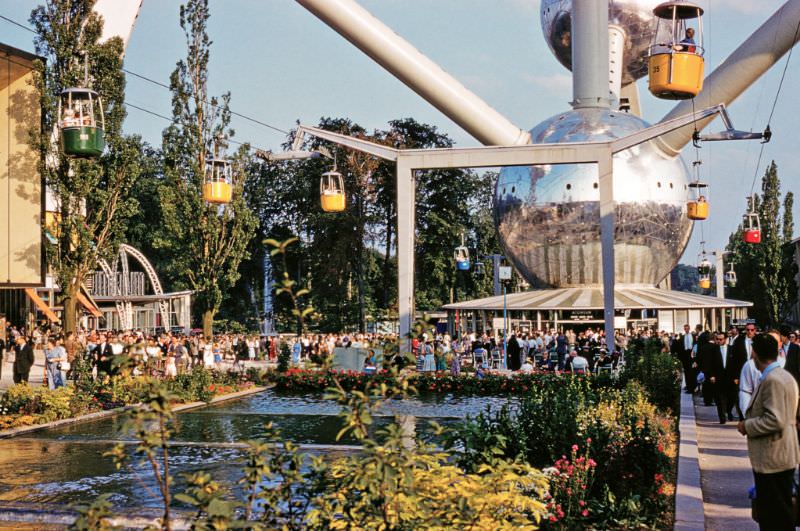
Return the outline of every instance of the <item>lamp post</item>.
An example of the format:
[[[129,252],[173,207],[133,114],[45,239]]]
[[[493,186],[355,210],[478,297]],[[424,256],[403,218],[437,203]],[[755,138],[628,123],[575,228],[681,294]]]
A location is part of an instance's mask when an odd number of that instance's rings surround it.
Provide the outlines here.
[[[510,266],[500,266],[498,269],[498,276],[503,285],[503,349],[504,365],[507,370],[508,366],[508,356],[507,352],[508,334],[507,303],[507,289],[508,283],[511,279],[512,269]]]

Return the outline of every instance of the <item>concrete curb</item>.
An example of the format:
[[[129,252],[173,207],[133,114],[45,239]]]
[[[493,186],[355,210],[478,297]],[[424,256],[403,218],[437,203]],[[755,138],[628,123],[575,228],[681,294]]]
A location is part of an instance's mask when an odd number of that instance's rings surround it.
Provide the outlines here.
[[[0,430],[0,439],[10,438],[42,430],[66,426],[68,425],[98,420],[119,415],[138,406],[139,405],[129,405],[123,407],[102,411],[95,412],[84,415],[28,426],[23,426],[6,430]],[[216,397],[209,402],[200,401],[177,405],[173,407],[173,411],[177,413],[182,411],[199,408],[205,406],[236,399],[249,395],[259,393],[271,388],[273,384],[263,387],[255,387]]]
[[[705,529],[705,514],[702,491],[694,404],[692,395],[682,392],[681,397],[679,432],[679,447],[678,464],[675,499],[675,518],[674,529],[682,531],[700,531]]]

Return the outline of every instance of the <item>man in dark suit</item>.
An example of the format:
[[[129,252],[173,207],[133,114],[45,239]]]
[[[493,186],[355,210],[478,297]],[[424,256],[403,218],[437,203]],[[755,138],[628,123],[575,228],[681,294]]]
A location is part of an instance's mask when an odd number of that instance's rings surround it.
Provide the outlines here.
[[[692,350],[695,343],[695,339],[691,332],[690,325],[684,324],[684,332],[674,339],[671,348],[674,355],[680,360],[683,367],[684,376],[686,387],[686,392],[690,394],[695,392],[696,384],[696,368],[693,366],[694,362]]]
[[[112,362],[114,355],[111,344],[107,342],[107,334],[101,334],[99,344],[97,345],[92,353],[93,361],[97,368],[97,374],[99,379],[103,374],[112,375]]]
[[[704,331],[697,336],[695,361],[696,363],[696,373],[703,372],[705,376],[705,380],[701,385],[703,401],[705,406],[710,406],[714,404],[715,385],[708,380],[711,370],[710,364],[718,349],[715,337],[710,331]]]
[[[707,378],[714,388],[714,399],[716,403],[719,420],[721,424],[725,424],[727,420],[734,420],[733,413],[734,406],[738,407],[738,386],[740,373],[745,360],[727,344],[726,335],[720,332],[715,335],[716,344],[709,360]],[[741,419],[741,411],[738,415]]]
[[[23,334],[20,334],[16,340],[15,355],[15,360],[13,366],[13,381],[15,384],[28,382],[30,370],[34,363],[34,352],[31,344]]]

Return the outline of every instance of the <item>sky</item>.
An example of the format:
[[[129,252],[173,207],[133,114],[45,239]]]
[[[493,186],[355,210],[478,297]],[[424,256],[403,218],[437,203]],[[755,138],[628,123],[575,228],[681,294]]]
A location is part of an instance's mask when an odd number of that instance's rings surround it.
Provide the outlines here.
[[[369,129],[385,128],[389,120],[408,117],[436,126],[462,147],[479,146],[477,141],[295,2],[288,0],[210,0],[209,34],[212,40],[209,87],[211,95],[231,91],[231,110],[286,131],[299,122],[314,125],[323,117],[346,117]],[[521,128],[530,129],[552,115],[568,110],[571,97],[571,74],[554,59],[542,36],[538,0],[360,0],[360,4]],[[791,58],[772,122],[773,141],[765,146],[759,170],[755,170],[760,147],[758,141],[705,143],[701,151],[703,180],[710,183],[710,218],[697,224],[681,262],[695,263],[704,238],[708,252],[723,248],[739,223],[757,174],[756,192],[766,165],[775,159],[784,191],[800,192],[800,154],[796,122],[800,112],[800,54]],[[179,0],[145,0],[126,53],[125,69],[166,84],[176,62],[185,55],[185,39],[178,24]],[[779,0],[700,0],[706,12],[704,19],[707,74],[713,69],[784,2]],[[728,108],[737,129],[761,131],[766,124],[786,61],[786,56]],[[128,75],[127,102],[165,116],[171,115],[169,90]],[[235,140],[249,142],[255,147],[280,151],[285,134],[234,116]],[[157,146],[167,121],[130,107],[125,126],[126,132],[135,133]],[[644,120],[656,123],[674,104],[650,97],[644,79],[639,81]],[[0,42],[33,52],[32,34],[0,19]],[[0,0],[0,14],[26,24],[36,0]],[[800,228],[800,196],[794,210],[796,225]],[[695,156],[693,150],[686,150],[683,157],[690,165]],[[722,129],[717,121],[705,131]]]

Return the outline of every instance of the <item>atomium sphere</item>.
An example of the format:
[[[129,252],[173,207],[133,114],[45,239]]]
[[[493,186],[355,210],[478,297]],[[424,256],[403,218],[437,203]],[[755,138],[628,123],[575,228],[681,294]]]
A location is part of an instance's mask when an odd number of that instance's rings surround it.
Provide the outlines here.
[[[648,49],[656,28],[656,21],[652,9],[664,0],[609,0],[609,24],[621,28],[625,34],[625,46],[623,56],[623,68],[622,84],[626,85],[647,75],[647,59]],[[542,28],[546,42],[560,63],[571,70],[571,20],[572,0],[542,0],[540,14]]]
[[[538,288],[602,285],[598,170],[595,164],[545,165],[502,168],[496,184],[494,210],[496,227],[507,257],[532,286]],[[692,225],[686,215],[688,175],[686,166],[680,158],[669,158],[649,142],[615,155],[613,165],[617,223],[615,234],[615,281],[620,284],[653,286],[662,280],[676,265],[691,235]],[[554,116],[530,131],[534,143],[556,143],[606,140],[623,137],[649,126],[646,122],[630,114],[602,109],[578,109]]]

